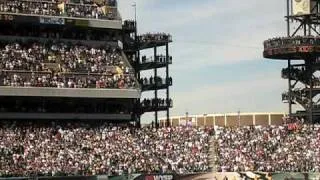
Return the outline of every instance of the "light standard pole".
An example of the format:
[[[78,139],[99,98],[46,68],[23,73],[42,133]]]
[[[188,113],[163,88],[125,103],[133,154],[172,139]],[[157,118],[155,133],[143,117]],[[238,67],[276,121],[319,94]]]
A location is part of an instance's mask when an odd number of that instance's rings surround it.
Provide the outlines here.
[[[188,126],[188,121],[189,117],[188,116],[189,114],[187,110],[185,115],[186,117],[185,116],[186,120],[186,124],[184,125]]]
[[[240,110],[238,110],[238,127],[240,127]]]
[[[137,26],[137,5],[135,1],[132,5],[132,6],[134,9],[134,16],[135,20],[134,18],[135,30],[135,38],[134,36],[135,39],[136,44],[137,42],[137,38],[138,34],[137,29],[138,31]]]
[[[135,20],[134,18],[135,22],[135,25],[137,25],[136,22],[137,24],[137,6],[135,1],[132,5],[133,8],[134,6],[134,10],[135,16],[134,14],[135,18]],[[136,27],[137,27],[138,26],[136,26]]]
[[[134,13],[135,18],[134,23],[135,28],[134,35],[134,50],[136,51],[133,58],[132,59],[135,64],[135,65],[139,65],[140,63],[140,52],[137,46],[138,46],[138,41],[137,24],[137,17],[136,2],[135,2],[131,5],[134,9],[134,11],[135,15]],[[140,71],[137,71],[135,72],[138,79],[140,79],[141,73],[140,75]],[[139,123],[141,123],[141,114],[139,114]],[[141,98],[140,99],[139,97],[138,102],[140,105]]]

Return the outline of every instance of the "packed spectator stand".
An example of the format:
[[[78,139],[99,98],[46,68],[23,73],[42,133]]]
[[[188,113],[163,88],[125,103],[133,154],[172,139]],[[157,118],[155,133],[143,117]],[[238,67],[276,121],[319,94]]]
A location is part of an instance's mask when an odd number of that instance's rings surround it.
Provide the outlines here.
[[[172,40],[172,36],[170,34],[162,33],[145,33],[147,34],[143,34],[139,36],[138,37],[138,41],[141,43],[158,42],[156,41],[171,42]]]
[[[81,121],[78,117],[67,120],[59,121],[57,117],[53,115],[55,121],[30,119],[8,121],[0,119],[0,177],[52,176],[93,175],[116,175],[136,173],[188,173],[208,171],[209,167],[208,156],[211,128],[171,127],[157,129],[149,128],[136,129],[132,127],[108,124],[103,120],[92,120]],[[107,24],[105,20],[121,20],[117,10],[117,0],[0,0],[0,14],[9,14],[13,17],[21,16],[39,19],[40,24],[35,25],[24,22],[1,22],[7,27],[0,30],[0,86],[18,87],[9,89],[32,89],[77,88],[139,89],[133,70],[123,54],[122,49],[114,45],[121,38],[122,32],[104,26],[102,30],[93,26],[81,27],[71,24],[52,24],[40,23],[44,19],[57,20],[65,19],[76,24],[91,22]],[[82,98],[72,98],[68,97],[58,98],[32,96],[25,99],[13,96],[4,96],[7,102],[0,105],[0,112],[6,114],[41,115],[40,119],[47,113],[56,114],[77,114],[93,115],[109,115],[115,116],[122,115],[132,115],[131,99],[116,99],[110,98],[106,103],[104,99],[95,98],[96,102]],[[138,41],[149,45],[156,41],[163,43],[173,40],[170,35],[162,33],[155,34],[145,34],[138,37]],[[146,99],[143,105],[148,107],[161,106],[172,106],[172,99]],[[172,56],[167,59],[164,55],[155,57],[155,62],[162,63],[172,61]],[[162,79],[153,78],[150,83],[157,82],[161,83],[172,82],[172,78]],[[135,27],[135,22],[128,22],[127,26],[131,28]],[[108,122],[119,122],[110,118]],[[28,88],[30,87],[47,87],[45,88]]]
[[[285,37],[273,38],[265,41],[264,43],[264,47],[265,49],[274,48],[286,47],[304,45],[313,45],[317,46],[320,45],[320,37],[318,36],[295,36],[293,37]]]
[[[23,0],[19,1],[15,0],[4,0],[0,2],[0,12],[11,13],[15,13],[35,15],[57,16],[68,17],[84,18],[105,19],[112,20],[117,18],[118,14],[117,13],[117,7],[116,9],[117,4],[116,0],[50,0],[52,1],[46,0],[42,0],[38,1],[34,0]]]
[[[251,127],[223,128],[218,128],[216,132],[218,159],[217,166],[219,171],[228,172],[250,171],[269,172],[320,172],[320,151],[319,147],[320,143],[320,125],[309,125],[298,123],[291,123],[282,126],[260,127],[261,126]]]
[[[320,136],[320,125],[307,125],[300,122],[286,120],[287,125],[263,127],[259,126],[243,127],[230,127],[200,128],[196,128],[189,126],[167,127],[156,129],[149,127],[139,129],[123,125],[117,126],[103,122],[67,121],[63,122],[59,121],[0,121],[0,177],[21,176],[31,176],[100,175],[117,175],[137,173],[176,173],[181,174],[206,172],[210,170],[209,155],[210,139],[214,138],[216,142],[217,160],[217,170],[224,172],[243,172],[248,171],[271,172],[320,172],[319,144]]]
[[[286,125],[262,127],[263,126],[231,127],[199,128],[189,126],[167,127],[156,129],[149,127],[139,129],[122,125],[117,126],[103,122],[67,121],[0,121],[0,177],[21,176],[33,176],[98,175],[118,175],[136,173],[176,173],[181,174],[206,172],[210,170],[209,155],[210,139],[216,139],[217,164],[217,170],[224,172],[243,172],[248,171],[271,172],[320,172],[319,144],[320,136],[320,125],[307,125],[299,120],[285,120]]]
[[[61,42],[48,42],[44,43],[33,41],[28,42],[18,42],[4,43],[0,44],[1,59],[0,66],[0,74],[1,80],[0,85],[4,86],[43,87],[74,88],[121,88],[119,89],[136,88],[136,84],[134,76],[128,64],[125,63],[119,49],[106,45],[99,48],[93,48],[80,44],[68,44]]]
[[[150,128],[135,129],[128,127],[117,127],[101,122],[90,123],[84,122],[65,122],[51,121],[45,122],[9,121],[0,121],[0,176],[5,177],[15,176],[16,177],[37,175],[42,176],[85,175],[116,175],[136,173],[179,173],[202,172],[207,171],[209,167],[208,159],[209,141],[212,128],[173,127],[163,128],[157,130]]]

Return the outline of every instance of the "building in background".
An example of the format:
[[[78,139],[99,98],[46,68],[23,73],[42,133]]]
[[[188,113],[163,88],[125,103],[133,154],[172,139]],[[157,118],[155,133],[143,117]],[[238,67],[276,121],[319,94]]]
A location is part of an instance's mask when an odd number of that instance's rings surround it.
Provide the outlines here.
[[[274,125],[279,125],[283,124],[283,119],[288,114],[280,112],[271,112],[253,113],[255,112],[247,113],[238,113],[214,114],[191,115],[185,116],[187,115],[181,116],[176,116],[170,117],[170,126],[183,126],[187,125],[198,126],[230,126],[228,127],[237,126],[248,126],[253,125],[257,126],[259,125],[263,126]],[[160,118],[160,126],[165,126],[166,118]]]

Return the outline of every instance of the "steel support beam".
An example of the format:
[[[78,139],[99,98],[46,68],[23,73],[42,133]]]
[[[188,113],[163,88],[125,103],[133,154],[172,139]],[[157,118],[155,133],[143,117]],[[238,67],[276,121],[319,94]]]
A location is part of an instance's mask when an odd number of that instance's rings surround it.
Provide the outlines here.
[[[166,116],[167,114],[166,125],[167,127],[170,126],[170,116],[169,112],[170,113],[169,107],[168,105]],[[170,83],[168,82],[169,80],[169,64],[170,63],[166,63],[166,80],[167,82],[165,83]],[[169,45],[167,42],[166,47],[166,61],[168,62],[169,60]],[[170,98],[169,90],[169,86],[167,86],[166,93],[166,100],[169,100]]]
[[[156,88],[154,92],[156,104],[155,117],[155,124],[156,128],[159,128],[158,115],[158,109],[157,111],[158,105],[158,90],[156,85]],[[157,56],[157,47],[154,47],[154,60],[157,62],[158,61]],[[156,80],[157,75],[158,77],[157,69],[158,68],[154,68],[154,80]]]
[[[288,63],[288,71],[289,69],[288,78],[288,86],[289,98],[289,102],[288,100],[289,104],[288,106],[289,111],[289,115],[291,118],[292,114],[292,94],[291,77],[291,61],[289,58]],[[290,11],[290,0],[287,0],[287,36],[290,37],[290,17],[289,19]]]

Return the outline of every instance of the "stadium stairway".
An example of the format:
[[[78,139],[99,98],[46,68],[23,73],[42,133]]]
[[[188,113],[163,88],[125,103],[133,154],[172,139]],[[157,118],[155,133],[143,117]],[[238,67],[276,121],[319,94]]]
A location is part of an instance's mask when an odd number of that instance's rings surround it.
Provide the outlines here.
[[[129,61],[125,53],[122,51],[121,54],[125,64],[126,65],[131,69],[134,74],[134,69],[132,65]],[[140,84],[139,86],[139,81],[140,80],[136,79],[136,84],[138,84],[138,88],[141,89]]]
[[[213,172],[217,172],[217,164],[216,166],[218,155],[217,157],[216,146],[217,143],[214,136],[212,136],[209,142],[210,143],[209,146],[209,167],[212,173]]]
[[[130,69],[134,69],[133,68],[126,55],[122,50],[121,53],[123,59],[126,66],[130,67]]]

